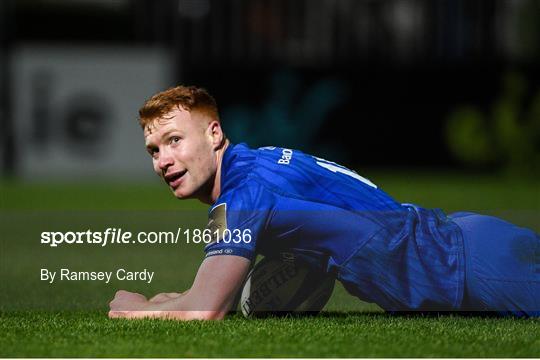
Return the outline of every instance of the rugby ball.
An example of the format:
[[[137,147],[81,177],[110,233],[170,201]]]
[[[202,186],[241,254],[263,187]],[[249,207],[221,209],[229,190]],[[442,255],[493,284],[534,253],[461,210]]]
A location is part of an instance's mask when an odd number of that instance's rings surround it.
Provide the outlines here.
[[[315,314],[321,311],[328,301],[334,288],[335,280],[333,276],[297,263],[293,261],[286,261],[274,258],[265,258],[254,266],[248,275],[241,293],[240,304],[242,314],[247,317],[283,316],[289,314]]]

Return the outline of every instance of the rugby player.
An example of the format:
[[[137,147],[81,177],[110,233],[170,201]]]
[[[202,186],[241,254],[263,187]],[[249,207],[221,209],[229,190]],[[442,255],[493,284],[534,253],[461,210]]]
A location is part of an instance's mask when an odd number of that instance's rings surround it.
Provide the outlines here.
[[[230,309],[256,255],[277,256],[283,252],[293,253],[298,259],[335,276],[351,294],[364,301],[375,303],[387,311],[478,311],[521,316],[540,316],[540,237],[534,232],[494,217],[464,212],[447,215],[440,210],[426,209],[415,205],[398,203],[369,180],[338,164],[294,150],[275,147],[251,149],[244,144],[231,144],[222,130],[215,100],[202,88],[179,86],[156,94],[145,103],[139,114],[148,152],[152,158],[154,169],[178,199],[195,198],[209,205],[209,229],[218,231],[215,240],[205,247],[206,255],[190,289],[182,293],[161,293],[149,299],[140,294],[119,290],[110,304],[109,317],[137,318],[150,317],[179,319],[222,319]],[[240,236],[235,242],[229,238]]]

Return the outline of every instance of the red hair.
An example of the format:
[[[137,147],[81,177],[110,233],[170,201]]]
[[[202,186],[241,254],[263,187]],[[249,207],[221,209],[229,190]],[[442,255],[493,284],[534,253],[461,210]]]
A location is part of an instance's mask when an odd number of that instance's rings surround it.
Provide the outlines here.
[[[210,117],[213,120],[220,121],[216,101],[205,89],[192,86],[177,86],[158,93],[151,97],[139,110],[139,122],[142,128],[144,129],[156,120],[164,117],[171,112],[180,107],[190,112],[198,112]]]

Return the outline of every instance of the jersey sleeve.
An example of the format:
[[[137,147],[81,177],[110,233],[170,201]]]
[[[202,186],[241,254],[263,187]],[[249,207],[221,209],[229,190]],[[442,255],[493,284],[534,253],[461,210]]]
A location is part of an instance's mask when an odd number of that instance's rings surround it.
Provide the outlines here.
[[[255,184],[249,185],[245,184],[241,189],[237,189],[224,195],[219,198],[209,211],[209,221],[207,227],[210,231],[212,235],[212,242],[205,247],[206,257],[221,255],[232,255],[241,256],[251,260],[255,258],[256,254],[257,241],[264,232],[271,204],[262,187]]]

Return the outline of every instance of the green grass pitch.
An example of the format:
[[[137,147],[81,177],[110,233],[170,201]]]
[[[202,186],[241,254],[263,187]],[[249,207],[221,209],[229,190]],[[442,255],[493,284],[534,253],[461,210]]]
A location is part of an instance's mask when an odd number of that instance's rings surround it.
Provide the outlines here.
[[[84,229],[100,230],[113,225],[133,230],[173,229],[180,226],[197,228],[205,225],[206,207],[193,202],[176,202],[162,186],[106,184],[76,185],[54,184],[44,185],[3,182],[1,186],[0,218],[2,233],[0,243],[0,357],[356,357],[540,357],[540,320],[529,319],[446,316],[391,316],[346,294],[342,287],[338,286],[323,313],[318,316],[262,319],[245,319],[235,314],[220,322],[183,322],[152,320],[110,320],[106,317],[107,305],[118,288],[137,291],[149,296],[157,292],[182,290],[189,286],[203,255],[202,246],[190,244],[114,246],[103,248],[92,246],[62,246],[51,248],[38,243],[40,231]],[[441,208],[446,211],[469,210],[496,215],[540,232],[540,183],[532,181],[508,180],[493,177],[444,174],[394,174],[379,172],[369,178],[400,201]],[[80,269],[151,268],[156,274],[153,283],[113,281],[109,284],[81,282],[45,284],[38,279],[40,267],[58,268],[63,266]]]

